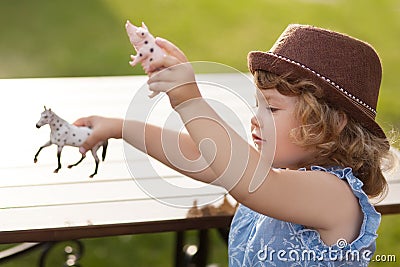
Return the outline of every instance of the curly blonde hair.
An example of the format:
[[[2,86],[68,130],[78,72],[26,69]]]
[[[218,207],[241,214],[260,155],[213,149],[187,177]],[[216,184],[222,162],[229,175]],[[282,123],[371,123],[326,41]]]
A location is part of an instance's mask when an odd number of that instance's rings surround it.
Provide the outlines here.
[[[305,167],[309,168],[313,165],[317,165],[327,167],[339,166],[344,167],[351,167],[355,176],[357,176],[363,183],[363,190],[370,197],[383,197],[387,192],[387,183],[382,172],[382,166],[386,166],[391,167],[392,155],[387,148],[387,140],[376,136],[369,131],[350,117],[343,111],[330,106],[323,98],[323,90],[312,82],[308,80],[290,78],[290,74],[283,75],[279,76],[262,70],[257,70],[254,74],[254,79],[258,88],[263,90],[272,89],[277,89],[281,94],[291,96],[298,96],[295,116],[301,121],[301,126],[292,130],[290,134],[293,142],[303,147],[313,147],[317,149],[317,153],[314,158],[307,162],[303,162],[301,167]]]

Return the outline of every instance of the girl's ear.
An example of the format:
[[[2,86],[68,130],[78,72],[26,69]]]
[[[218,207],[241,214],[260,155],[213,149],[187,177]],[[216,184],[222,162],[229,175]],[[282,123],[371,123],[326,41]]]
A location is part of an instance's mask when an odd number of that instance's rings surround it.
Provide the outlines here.
[[[340,132],[342,131],[347,124],[348,122],[348,118],[346,113],[344,112],[339,112],[340,125],[339,126]]]

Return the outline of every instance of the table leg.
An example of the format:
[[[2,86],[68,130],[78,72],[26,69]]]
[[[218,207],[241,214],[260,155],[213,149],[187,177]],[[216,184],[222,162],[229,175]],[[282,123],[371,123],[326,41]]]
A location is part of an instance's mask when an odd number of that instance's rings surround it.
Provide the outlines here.
[[[175,267],[205,267],[207,263],[209,247],[208,228],[203,230],[197,230],[198,241],[198,245],[192,245],[185,244],[185,232],[183,231],[176,232],[176,236]]]
[[[225,241],[226,245],[228,245],[229,234],[229,230],[231,229],[228,228],[219,228],[217,229],[219,233],[221,238]]]
[[[198,235],[199,245],[197,253],[193,256],[193,259],[197,267],[204,267],[208,264],[207,263],[209,248],[209,242],[208,229],[203,229],[205,230],[200,230],[198,231]]]
[[[184,237],[184,233],[183,231],[180,231],[176,232],[176,239],[175,244],[176,242],[175,255],[175,266],[178,267],[184,267],[184,254],[183,247]]]

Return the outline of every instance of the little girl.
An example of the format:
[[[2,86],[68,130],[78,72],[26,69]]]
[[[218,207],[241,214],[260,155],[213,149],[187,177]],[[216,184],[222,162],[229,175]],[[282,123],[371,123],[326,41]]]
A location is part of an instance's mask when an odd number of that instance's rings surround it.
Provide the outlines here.
[[[258,88],[257,97],[258,106],[256,116],[251,119],[252,135],[256,148],[246,142],[218,116],[202,97],[198,89],[193,71],[184,54],[170,42],[157,37],[157,43],[168,53],[165,57],[152,63],[150,68],[149,89],[156,92],[167,92],[172,106],[185,124],[188,134],[180,133],[180,147],[184,156],[190,159],[204,158],[209,167],[197,172],[178,169],[167,160],[162,148],[160,128],[143,122],[93,116],[79,119],[75,124],[93,127],[93,133],[82,147],[82,153],[100,141],[110,138],[122,138],[122,127],[124,122],[124,140],[169,166],[192,178],[225,187],[240,204],[232,222],[229,240],[229,265],[235,266],[367,266],[374,253],[376,234],[380,221],[380,215],[369,202],[369,197],[381,196],[388,186],[382,174],[381,163],[388,157],[389,143],[382,129],[375,121],[377,101],[381,78],[381,64],[378,56],[372,47],[364,42],[336,32],[305,25],[289,25],[269,52],[249,52],[248,65]],[[272,158],[272,168],[269,168],[268,158]],[[205,139],[212,140],[212,147],[209,142],[200,143]]]

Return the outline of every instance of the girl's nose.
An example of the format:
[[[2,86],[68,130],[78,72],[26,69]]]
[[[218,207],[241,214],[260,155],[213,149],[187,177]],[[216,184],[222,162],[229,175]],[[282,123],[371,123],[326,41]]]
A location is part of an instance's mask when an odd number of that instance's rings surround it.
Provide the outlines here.
[[[260,124],[256,116],[253,116],[251,119],[251,125],[252,127],[256,127],[260,128]]]

